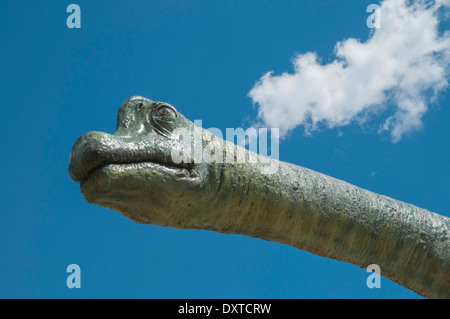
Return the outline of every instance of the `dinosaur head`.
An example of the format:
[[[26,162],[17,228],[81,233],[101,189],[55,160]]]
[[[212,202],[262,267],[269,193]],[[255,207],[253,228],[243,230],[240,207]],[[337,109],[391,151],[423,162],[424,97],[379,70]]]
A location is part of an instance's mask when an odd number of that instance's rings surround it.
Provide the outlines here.
[[[191,156],[196,140],[195,136],[200,136],[200,144],[206,131],[197,127],[169,104],[161,102],[155,102],[143,97],[136,96],[126,100],[119,109],[116,131],[113,135],[101,132],[90,132],[83,135],[75,142],[70,156],[69,173],[73,180],[81,184],[81,191],[85,199],[89,202],[118,211],[135,222],[148,224],[173,225],[184,215],[194,210],[199,197],[208,197],[205,187],[210,171],[205,163],[195,163]]]

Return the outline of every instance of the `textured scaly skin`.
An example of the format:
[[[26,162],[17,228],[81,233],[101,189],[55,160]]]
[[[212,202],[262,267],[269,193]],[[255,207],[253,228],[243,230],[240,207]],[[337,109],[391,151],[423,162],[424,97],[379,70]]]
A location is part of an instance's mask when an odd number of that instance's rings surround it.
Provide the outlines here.
[[[241,234],[294,246],[318,255],[351,263],[364,268],[371,264],[379,264],[382,275],[428,298],[450,298],[450,219],[418,207],[377,194],[305,168],[258,155],[226,141],[221,141],[223,146],[214,148],[216,152],[223,152],[223,159],[239,150],[246,155],[246,163],[225,162],[174,163],[171,156],[173,150],[184,150],[174,134],[173,128],[186,127],[199,135],[204,148],[214,137],[207,131],[196,127],[179,113],[173,123],[166,127],[170,132],[158,129],[159,118],[152,120],[148,118],[162,105],[141,97],[132,97],[123,103],[119,112],[118,129],[113,135],[99,132],[91,132],[84,135],[76,142],[72,151],[69,168],[72,178],[81,184],[82,194],[88,202],[113,209],[136,222],[185,229],[202,229],[231,234]],[[269,175],[266,170],[268,159],[277,169],[275,173]]]

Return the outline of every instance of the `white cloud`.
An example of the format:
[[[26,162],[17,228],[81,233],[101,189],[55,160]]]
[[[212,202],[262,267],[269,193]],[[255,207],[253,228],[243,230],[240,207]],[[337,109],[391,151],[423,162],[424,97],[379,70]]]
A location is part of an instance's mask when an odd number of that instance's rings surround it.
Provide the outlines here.
[[[389,117],[380,126],[380,131],[389,131],[394,142],[398,141],[404,133],[417,129],[422,125],[421,119],[437,92],[447,87],[450,56],[450,33],[439,34],[439,9],[450,6],[450,0],[424,1],[386,0],[381,3],[381,28],[375,30],[365,42],[350,38],[337,43],[335,47],[335,60],[325,65],[321,64],[316,54],[310,52],[296,56],[293,61],[294,73],[285,73],[278,75],[269,72],[262,76],[248,94],[258,106],[258,116],[268,127],[279,127],[282,136],[298,126],[303,125],[307,133],[317,128],[320,123],[330,128],[348,125],[354,121],[362,123],[370,119],[373,114],[388,108]],[[365,19],[370,13],[361,13],[361,17]]]

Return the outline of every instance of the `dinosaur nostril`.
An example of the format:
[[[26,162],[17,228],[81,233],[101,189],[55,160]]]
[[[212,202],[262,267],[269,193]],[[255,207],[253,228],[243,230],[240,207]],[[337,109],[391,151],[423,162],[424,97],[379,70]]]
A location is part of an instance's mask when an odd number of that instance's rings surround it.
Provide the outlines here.
[[[117,121],[117,129],[122,128],[128,128],[132,127],[137,119],[139,119],[139,113],[144,109],[146,105],[152,104],[152,101],[146,98],[139,96],[133,96],[123,102],[120,107],[118,112]]]

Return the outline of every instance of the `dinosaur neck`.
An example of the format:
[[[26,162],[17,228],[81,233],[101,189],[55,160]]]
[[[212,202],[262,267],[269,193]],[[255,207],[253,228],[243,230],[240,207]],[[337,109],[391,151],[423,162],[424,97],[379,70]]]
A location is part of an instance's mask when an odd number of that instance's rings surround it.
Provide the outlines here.
[[[213,172],[215,195],[202,203],[202,217],[190,219],[191,228],[198,228],[233,234],[241,234],[294,246],[318,255],[351,263],[364,268],[371,264],[379,264],[382,275],[426,297],[450,297],[450,219],[406,203],[401,202],[357,187],[350,184],[304,168],[283,162],[277,162],[279,169],[276,174],[262,174],[260,165],[236,164],[215,164]]]

